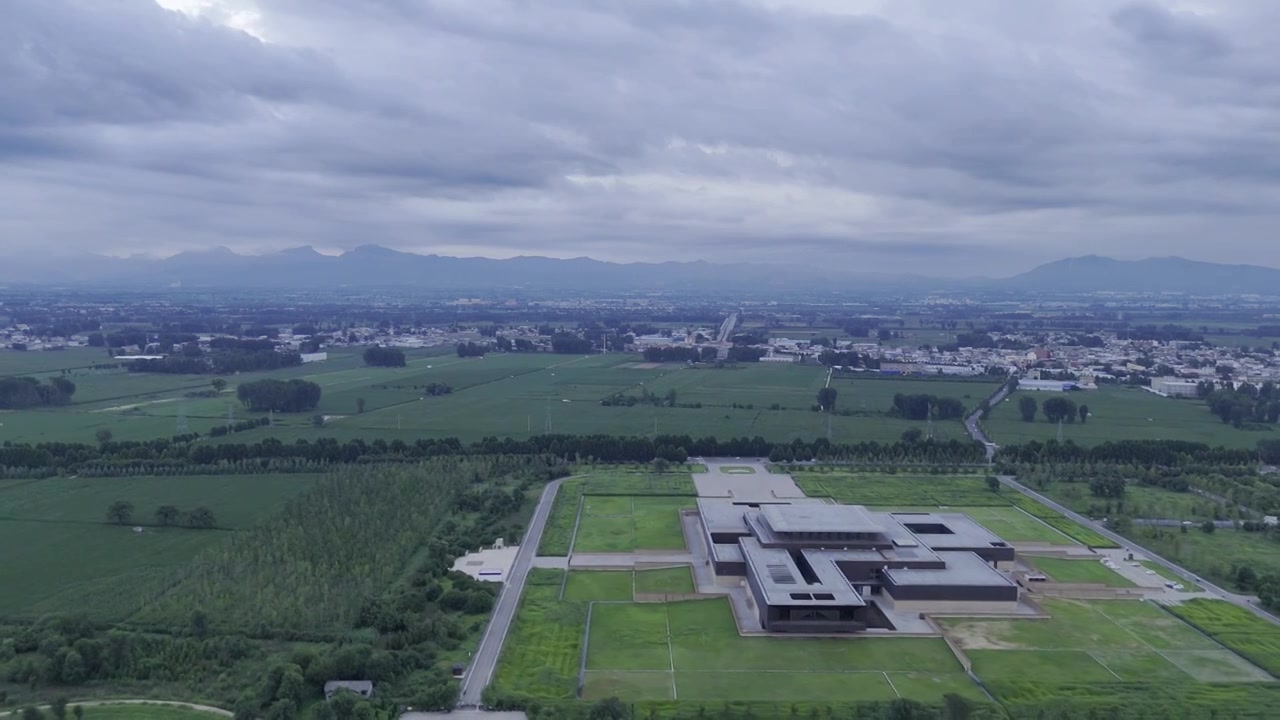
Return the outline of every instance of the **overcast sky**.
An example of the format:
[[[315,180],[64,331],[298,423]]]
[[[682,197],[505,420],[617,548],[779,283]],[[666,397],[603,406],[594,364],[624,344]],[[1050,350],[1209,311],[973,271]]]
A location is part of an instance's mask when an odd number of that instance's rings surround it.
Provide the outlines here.
[[[1129,258],[1176,254],[1198,259],[1280,265],[1280,3],[1275,0],[963,0],[159,0],[0,0],[0,254],[86,252],[163,254],[220,246],[257,254],[306,244],[331,253],[370,242],[416,252],[502,257],[525,254],[607,259],[790,262],[941,274],[1008,274],[1057,258],[1094,253]]]

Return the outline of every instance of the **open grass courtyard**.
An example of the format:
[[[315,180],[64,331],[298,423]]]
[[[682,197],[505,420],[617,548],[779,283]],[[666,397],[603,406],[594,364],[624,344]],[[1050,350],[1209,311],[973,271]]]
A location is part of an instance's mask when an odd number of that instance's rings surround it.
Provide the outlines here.
[[[770,638],[739,636],[726,600],[715,599],[662,604],[610,604],[594,606],[587,658],[587,673],[584,695],[587,699],[616,695],[626,700],[755,701],[759,702],[889,700],[899,696],[935,702],[948,692],[979,699],[980,691],[962,672],[958,662],[939,638]]]
[[[577,553],[604,552],[629,552],[639,550],[679,550],[686,546],[680,525],[679,513],[681,509],[694,507],[694,498],[653,496],[583,496],[582,512],[572,550]]]

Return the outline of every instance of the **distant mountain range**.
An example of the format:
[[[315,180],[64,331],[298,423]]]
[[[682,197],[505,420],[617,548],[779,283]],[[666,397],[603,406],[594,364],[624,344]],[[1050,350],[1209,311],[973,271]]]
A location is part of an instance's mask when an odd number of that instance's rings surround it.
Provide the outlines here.
[[[916,293],[959,290],[1028,294],[1143,293],[1179,293],[1197,295],[1280,295],[1280,269],[1257,266],[1207,263],[1172,257],[1130,261],[1090,256],[1055,261],[1009,278],[936,279],[918,276],[859,273],[834,265],[824,268],[782,265],[687,263],[613,263],[584,258],[519,257],[499,260],[407,253],[369,244],[332,257],[306,246],[266,255],[239,255],[226,248],[181,253],[167,258],[117,258],[95,255],[61,259],[0,257],[0,283],[78,286],[127,286],[138,289],[184,288],[323,289],[407,288],[456,293],[503,290],[545,292],[680,292],[686,294],[745,293],[751,295],[842,292],[893,292]]]

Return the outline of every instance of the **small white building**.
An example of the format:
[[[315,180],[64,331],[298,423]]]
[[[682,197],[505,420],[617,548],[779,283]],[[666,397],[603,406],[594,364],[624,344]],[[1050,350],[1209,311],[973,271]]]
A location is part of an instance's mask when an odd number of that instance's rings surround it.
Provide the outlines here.
[[[1197,398],[1198,382],[1191,380],[1186,380],[1174,377],[1152,378],[1150,391],[1163,397],[1184,398]]]

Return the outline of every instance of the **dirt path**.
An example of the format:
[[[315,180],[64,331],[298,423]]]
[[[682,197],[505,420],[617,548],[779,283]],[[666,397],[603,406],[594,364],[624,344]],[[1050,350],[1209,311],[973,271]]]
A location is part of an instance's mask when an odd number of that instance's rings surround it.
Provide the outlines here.
[[[85,707],[117,705],[162,705],[195,710],[223,717],[234,717],[234,714],[230,711],[210,706],[176,701],[147,700],[142,699],[126,699],[122,700],[104,700],[77,702],[71,702],[67,706],[79,705]],[[0,718],[18,717],[21,711],[19,710],[0,712]],[[48,709],[49,705],[42,705],[39,709]]]

